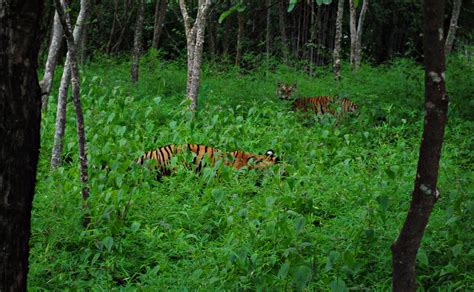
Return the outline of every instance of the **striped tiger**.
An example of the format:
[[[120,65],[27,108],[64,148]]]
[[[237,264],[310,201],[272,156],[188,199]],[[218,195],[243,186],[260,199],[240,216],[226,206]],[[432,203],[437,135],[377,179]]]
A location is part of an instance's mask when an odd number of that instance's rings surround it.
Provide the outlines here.
[[[317,114],[321,114],[332,113],[330,106],[334,102],[334,97],[330,96],[319,96],[315,97],[302,97],[298,98],[293,102],[292,107],[295,111],[298,109],[302,111],[311,111]]]
[[[262,169],[272,165],[278,162],[278,159],[275,155],[273,150],[269,150],[263,155],[256,155],[248,152],[244,152],[239,150],[231,152],[224,152],[216,148],[198,144],[188,144],[180,145],[170,144],[147,152],[138,159],[137,158],[136,163],[141,164],[148,160],[153,160],[158,172],[157,178],[171,174],[173,170],[169,166],[172,157],[181,153],[192,153],[194,157],[192,163],[195,167],[195,170],[199,172],[206,162],[205,155],[213,167],[218,160],[224,159],[224,164],[232,167],[236,169],[240,169],[245,166],[249,169]],[[188,164],[187,168],[191,168]]]
[[[277,82],[277,95],[283,100],[293,100],[292,95],[297,91],[297,87],[296,82],[293,84],[288,84],[280,82]]]

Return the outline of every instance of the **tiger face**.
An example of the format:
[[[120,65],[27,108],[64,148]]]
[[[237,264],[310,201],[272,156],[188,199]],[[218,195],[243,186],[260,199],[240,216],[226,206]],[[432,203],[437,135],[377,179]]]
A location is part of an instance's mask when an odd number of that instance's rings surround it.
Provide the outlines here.
[[[230,153],[232,159],[226,158],[226,164],[233,167],[237,169],[244,167],[248,167],[248,169],[263,169],[273,165],[279,162],[279,158],[275,156],[274,150],[267,150],[265,154],[259,154],[257,155],[240,151],[235,151]]]
[[[292,100],[292,95],[297,92],[297,87],[296,82],[292,84],[286,84],[281,82],[277,82],[277,95],[283,100]]]

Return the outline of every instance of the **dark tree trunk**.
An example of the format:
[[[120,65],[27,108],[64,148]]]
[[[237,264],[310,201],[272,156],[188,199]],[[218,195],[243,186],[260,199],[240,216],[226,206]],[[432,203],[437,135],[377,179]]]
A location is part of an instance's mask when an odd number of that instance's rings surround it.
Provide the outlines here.
[[[229,42],[229,38],[231,31],[232,25],[230,19],[232,17],[227,17],[225,20],[225,25],[223,39],[223,44],[222,42],[223,48],[223,52],[222,52],[224,56],[227,56],[229,52],[230,43]],[[231,2],[228,0],[227,3],[227,8],[228,10],[231,6]]]
[[[0,291],[26,291],[27,283],[31,213],[40,143],[41,91],[38,83],[37,68],[37,57],[40,45],[39,32],[43,6],[43,1],[37,0],[24,0],[20,1],[6,0],[0,0],[0,239]]]
[[[106,48],[106,53],[109,54],[110,54],[112,50],[112,46],[113,38],[115,34],[117,21],[118,15],[118,0],[114,0],[114,11],[112,24],[110,33]]]
[[[443,37],[439,35],[443,28],[444,0],[424,0],[424,35],[425,93],[425,118],[414,189],[412,195],[412,201],[404,224],[397,240],[392,246],[393,282],[393,291],[416,291],[416,255],[426,226],[433,207],[439,196],[437,188],[437,182],[440,158],[448,109],[448,97],[445,90],[445,59]]]
[[[238,27],[237,39],[236,48],[235,65],[238,66],[240,65],[242,50],[243,45],[242,45],[245,28],[245,17],[244,12],[239,12],[237,13]]]
[[[279,17],[280,35],[281,47],[283,54],[283,56],[286,63],[288,60],[288,56],[289,52],[288,45],[286,28],[287,24],[287,12],[288,4],[286,0],[278,0],[279,2]]]
[[[138,81],[139,69],[139,62],[142,50],[143,34],[144,12],[144,7],[145,5],[144,0],[139,0],[137,15],[137,20],[135,25],[134,46],[132,57],[131,72],[131,80],[134,85]]]
[[[272,36],[273,36],[271,20],[271,0],[265,0],[266,16],[266,35],[265,39],[266,49],[266,54],[267,62],[269,62],[272,50]]]
[[[157,0],[155,8],[155,14],[154,31],[153,35],[152,46],[156,49],[158,49],[160,45],[160,40],[163,29],[163,26],[165,19],[168,6],[168,1],[166,0]]]

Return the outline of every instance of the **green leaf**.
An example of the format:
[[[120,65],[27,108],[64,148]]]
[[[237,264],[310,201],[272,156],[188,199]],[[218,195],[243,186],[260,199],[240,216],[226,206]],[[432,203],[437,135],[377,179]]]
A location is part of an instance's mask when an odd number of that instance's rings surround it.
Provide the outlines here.
[[[332,0],[323,0],[323,3],[326,5],[328,5],[332,3]]]
[[[287,276],[289,269],[290,265],[288,261],[286,261],[280,268],[278,272],[277,277],[281,279],[285,279]]]
[[[131,224],[131,228],[132,232],[136,232],[138,231],[140,227],[140,223],[138,222],[134,222]]]
[[[331,291],[336,292],[342,292],[347,291],[347,287],[345,283],[342,279],[338,278],[337,279],[331,282],[329,286],[330,286],[331,290]]]
[[[155,98],[154,97],[154,101],[157,105],[160,104],[160,103],[162,99],[162,98],[163,97],[159,96]]]
[[[297,5],[298,0],[290,0],[287,12],[289,13],[292,12],[292,11],[295,7],[296,3]]]
[[[316,0],[317,5],[320,6],[323,4],[323,0]]]
[[[103,246],[109,251],[111,251],[113,244],[113,238],[109,236],[107,237],[105,237],[102,241]]]
[[[304,289],[311,278],[312,274],[312,269],[306,266],[299,266],[296,270],[294,277],[293,282],[298,290],[300,291]]]
[[[298,232],[296,233],[300,233],[304,230],[305,224],[305,217],[301,216],[297,218],[296,218],[294,222],[295,230]]]
[[[457,244],[451,248],[452,254],[453,252],[454,257],[456,257],[461,253],[463,248],[463,244],[462,243],[458,243],[460,244]]]
[[[423,249],[420,249],[417,255],[417,259],[420,263],[421,265],[425,266],[429,266],[429,261],[428,257],[426,253]]]

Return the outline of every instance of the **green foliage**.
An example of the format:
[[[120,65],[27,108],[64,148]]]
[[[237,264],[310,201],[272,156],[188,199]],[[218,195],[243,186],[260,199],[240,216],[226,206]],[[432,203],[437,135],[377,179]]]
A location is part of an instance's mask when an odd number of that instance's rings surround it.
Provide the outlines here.
[[[400,59],[389,65],[375,68],[365,65],[355,75],[344,65],[342,83],[335,82],[330,70],[318,69],[316,78],[310,78],[306,73],[278,65],[271,72],[265,67],[244,74],[236,67],[227,68],[217,64],[204,64],[197,116],[193,117],[186,109],[184,100],[186,77],[184,62],[161,63],[155,50],[142,59],[140,80],[134,88],[129,82],[129,63],[103,58],[82,70],[82,93],[89,153],[92,224],[86,231],[81,226],[82,213],[76,136],[72,106],[68,110],[65,148],[74,160],[50,174],[49,167],[55,109],[53,103],[42,123],[42,144],[37,187],[33,210],[29,286],[31,290],[91,289],[210,290],[246,289],[251,290],[390,290],[391,247],[406,216],[413,184],[423,121],[423,72],[420,66],[409,60]],[[440,168],[439,187],[441,197],[434,210],[418,256],[418,282],[425,288],[470,290],[474,289],[474,201],[471,195],[474,188],[472,142],[474,67],[462,57],[454,55],[449,61],[447,85],[451,98],[450,115]],[[220,165],[205,169],[200,176],[177,163],[177,173],[158,182],[148,168],[135,165],[133,161],[146,150],[168,143],[205,143],[229,151],[236,149],[258,152],[274,149],[284,162],[265,171],[234,170]],[[279,100],[275,93],[277,80],[298,83],[298,94],[303,96],[326,95],[346,96],[360,105],[360,116],[348,116],[335,128],[335,118],[292,113],[288,104]]]

